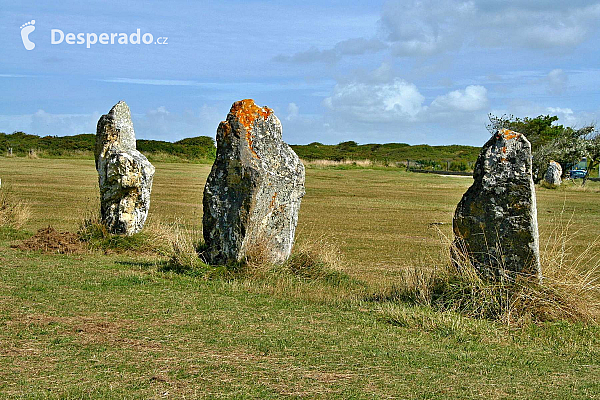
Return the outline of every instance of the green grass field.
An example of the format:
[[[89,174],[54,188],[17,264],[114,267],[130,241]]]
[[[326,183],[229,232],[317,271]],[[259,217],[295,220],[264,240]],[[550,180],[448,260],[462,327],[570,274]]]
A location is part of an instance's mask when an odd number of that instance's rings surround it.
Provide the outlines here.
[[[9,248],[14,238],[6,236],[0,239],[0,398],[276,398],[284,396],[312,398],[405,398],[409,399],[482,398],[600,398],[600,327],[583,323],[549,322],[514,327],[401,303],[377,302],[344,296],[341,288],[311,281],[290,281],[284,284],[242,278],[209,280],[161,271],[153,255],[87,253],[70,255],[41,254]],[[297,234],[298,243],[325,240],[338,246],[344,259],[340,269],[372,290],[393,286],[409,267],[430,268],[444,261],[447,249],[439,234],[450,235],[453,210],[472,179],[409,173],[394,168],[307,169],[306,195],[302,203]],[[75,232],[80,222],[98,207],[97,177],[93,160],[0,158],[0,179],[18,197],[30,203],[33,213],[25,229],[31,232],[48,225]],[[537,188],[542,253],[553,232],[570,221],[568,258],[583,253],[597,237],[600,224],[600,185],[590,181],[585,189],[569,184],[557,190]],[[191,229],[201,230],[202,192],[210,165],[157,163],[149,219],[167,222],[178,221]],[[594,249],[578,267],[591,268],[600,252]]]

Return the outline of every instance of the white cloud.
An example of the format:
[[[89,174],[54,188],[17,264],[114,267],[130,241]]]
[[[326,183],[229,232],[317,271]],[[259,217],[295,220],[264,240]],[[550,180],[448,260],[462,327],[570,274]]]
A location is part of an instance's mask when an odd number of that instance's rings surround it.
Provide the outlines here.
[[[286,118],[287,121],[297,118],[299,115],[299,108],[296,104],[292,102],[293,103],[289,103],[287,109],[288,114]]]
[[[577,124],[578,120],[575,115],[572,109],[570,108],[551,107],[547,107],[547,112],[551,114],[559,117],[559,124],[564,125],[573,126]]]
[[[406,1],[388,1],[383,8],[380,24],[395,54],[401,56],[429,55],[456,50],[466,43],[477,43],[482,46],[501,47],[508,46],[526,48],[572,48],[590,37],[598,28],[598,19],[600,15],[600,5],[599,1],[587,2],[552,2],[521,0],[496,2],[492,1],[418,0]]]
[[[376,53],[389,48],[392,54],[398,56],[421,57],[456,51],[463,46],[506,47],[536,49],[550,49],[554,48],[571,49],[588,39],[599,29],[600,1],[576,1],[568,2],[519,0],[503,1],[475,0],[458,1],[454,0],[392,0],[384,3],[379,22],[381,38],[352,38],[338,42],[335,46],[323,49],[315,47],[290,55],[277,55],[275,61],[299,63],[335,63],[345,56]]]
[[[414,120],[424,110],[423,103],[425,98],[419,91],[416,86],[396,77],[392,83],[384,84],[370,84],[354,82],[336,85],[331,96],[324,100],[324,105],[331,111],[349,116],[359,121],[369,121],[374,122],[404,120]]]
[[[437,0],[413,1],[389,1],[384,5],[380,22],[387,39],[392,45],[393,54],[401,56],[418,56],[429,55],[446,51],[459,46],[463,35],[463,21],[469,21],[476,13],[474,2],[462,2]]]
[[[164,115],[169,115],[170,113],[166,108],[165,106],[159,106],[157,109],[151,110],[147,113],[149,114]]]
[[[485,87],[478,85],[471,85],[462,90],[456,90],[444,95],[438,97],[432,102],[431,106],[443,110],[466,111],[477,111],[486,108],[488,104],[487,94],[487,90]]]
[[[439,95],[429,102],[416,85],[403,79],[397,78],[384,82],[377,78],[382,74],[386,76],[389,68],[386,64],[372,72],[356,77],[350,83],[338,83],[323,103],[329,112],[324,117],[324,122],[329,123],[332,129],[326,133],[331,137],[338,137],[342,140],[355,140],[360,143],[385,142],[396,142],[440,144],[481,144],[489,137],[485,127],[489,104],[487,88],[480,85],[471,85]],[[445,135],[438,135],[441,130]]]

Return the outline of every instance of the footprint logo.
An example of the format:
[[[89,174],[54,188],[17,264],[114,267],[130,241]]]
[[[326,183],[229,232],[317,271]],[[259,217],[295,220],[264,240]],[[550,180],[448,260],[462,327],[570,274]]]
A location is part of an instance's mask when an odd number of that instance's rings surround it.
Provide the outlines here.
[[[34,43],[30,40],[29,39],[29,34],[35,30],[35,20],[31,20],[31,21],[24,24],[20,27],[21,29],[21,35],[24,47],[28,50],[33,50],[35,47],[35,43]]]

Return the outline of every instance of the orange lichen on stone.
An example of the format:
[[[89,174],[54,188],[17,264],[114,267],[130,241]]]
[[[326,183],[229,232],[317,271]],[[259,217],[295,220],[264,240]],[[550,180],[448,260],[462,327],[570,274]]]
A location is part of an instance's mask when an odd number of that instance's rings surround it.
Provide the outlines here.
[[[504,139],[508,140],[516,138],[519,138],[521,134],[508,129],[501,129],[500,132],[504,138]]]
[[[227,121],[221,121],[219,125],[219,127],[221,130],[224,137],[228,136],[231,132],[231,127]]]
[[[273,112],[270,108],[266,107],[260,107],[256,105],[252,99],[245,99],[234,103],[231,108],[230,113],[233,113],[240,122],[246,129],[250,129],[255,121],[258,117],[262,117],[266,120]]]
[[[256,105],[252,99],[244,99],[233,104],[230,111],[244,127],[246,131],[246,139],[249,147],[254,157],[259,158],[259,157],[253,147],[253,141],[251,129],[256,119],[262,117],[265,121],[273,112],[269,107],[260,107]]]

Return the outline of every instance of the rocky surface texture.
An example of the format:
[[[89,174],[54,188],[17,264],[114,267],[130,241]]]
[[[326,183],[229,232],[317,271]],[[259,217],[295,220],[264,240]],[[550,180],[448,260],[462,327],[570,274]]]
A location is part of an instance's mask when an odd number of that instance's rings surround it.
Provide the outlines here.
[[[476,163],[474,173],[474,183],[463,196],[456,209],[453,224],[455,239],[454,251],[469,259],[482,276],[489,279],[504,277],[514,278],[516,274],[531,275],[541,279],[541,273],[539,255],[539,241],[535,189],[532,177],[532,156],[530,143],[522,134],[504,129],[499,131],[484,145]],[[455,252],[454,260],[460,259]]]
[[[101,211],[101,218],[110,233],[131,235],[142,230],[146,220],[150,204],[150,196],[155,168],[142,153],[136,150],[136,140],[129,108],[125,102],[120,101],[106,114],[101,117],[97,126],[95,152],[96,166],[99,176]]]
[[[233,103],[226,120],[220,123],[217,132],[217,156],[205,185],[203,203],[203,236],[208,249],[203,255],[208,263],[217,264],[239,261],[258,252],[265,261],[282,264],[289,256],[293,245],[301,200],[305,193],[304,185],[305,177],[304,166],[292,149],[282,141],[282,125],[270,108],[257,106],[251,98]]]
[[[562,168],[560,164],[554,161],[550,161],[547,171],[545,175],[544,180],[549,184],[557,186],[560,186],[562,182]]]

